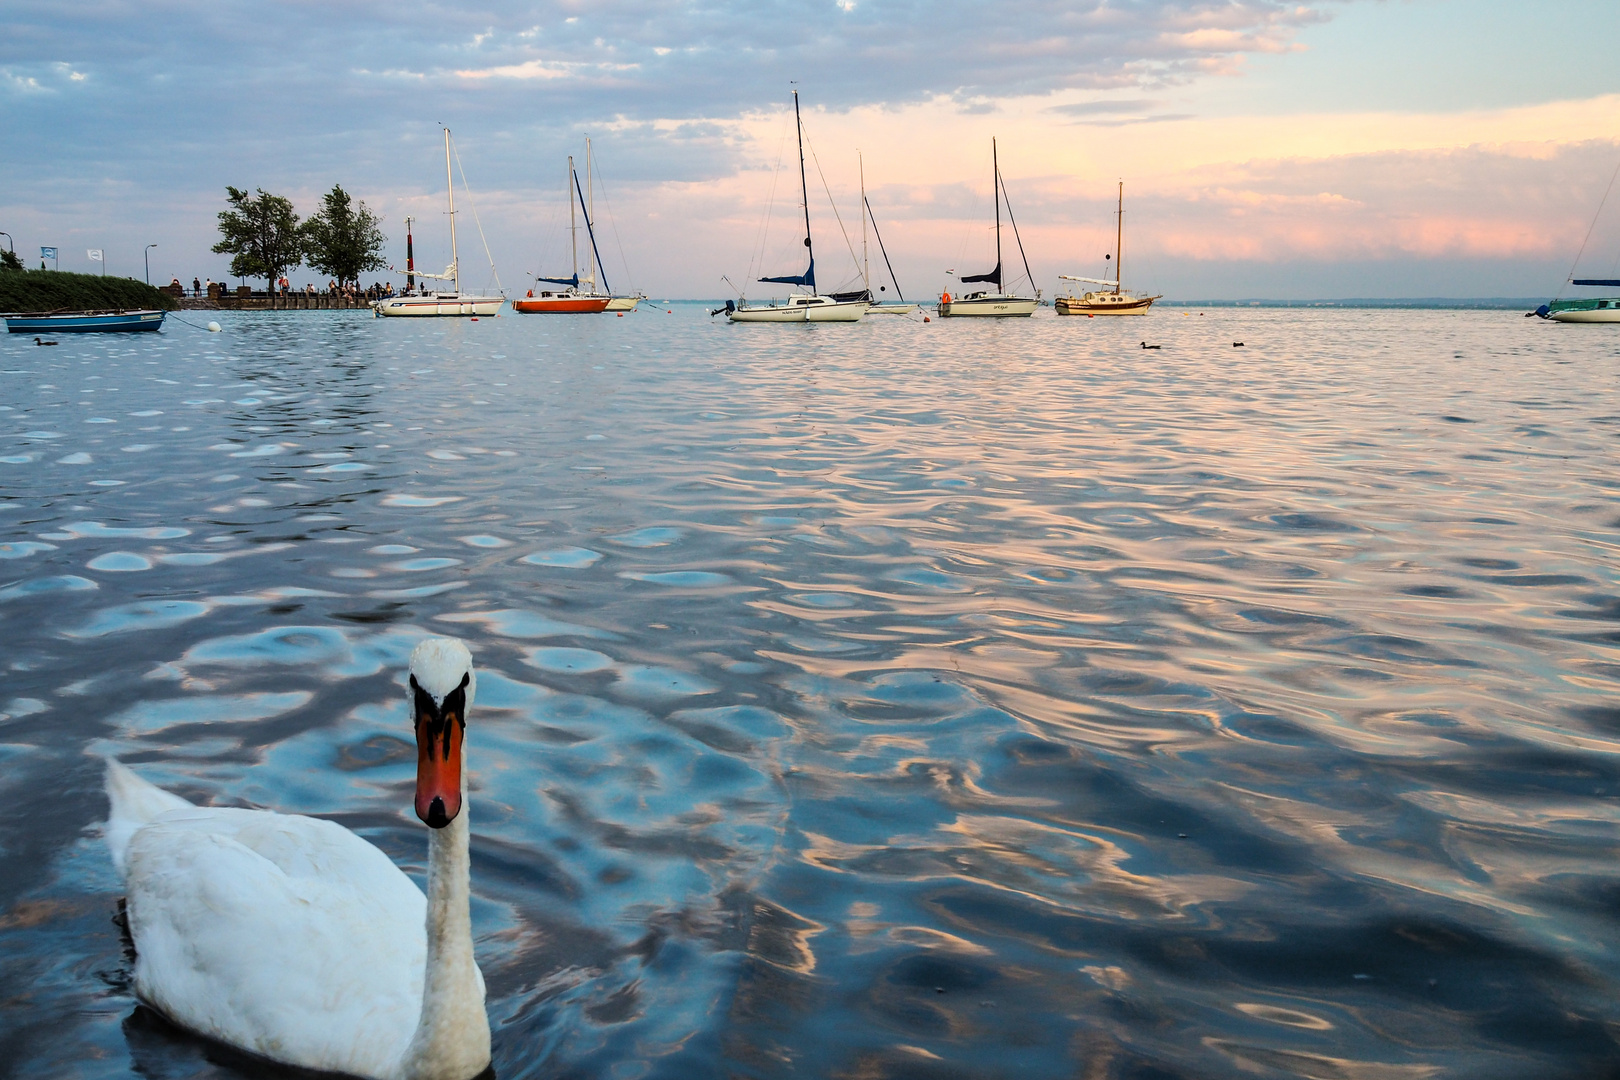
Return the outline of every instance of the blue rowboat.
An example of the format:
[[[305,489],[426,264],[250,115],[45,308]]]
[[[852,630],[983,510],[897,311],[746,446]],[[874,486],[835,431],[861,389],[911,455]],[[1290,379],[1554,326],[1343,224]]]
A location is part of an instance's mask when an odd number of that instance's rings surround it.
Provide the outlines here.
[[[74,312],[47,314],[41,313],[10,315],[4,316],[8,331],[12,333],[48,334],[53,333],[154,331],[160,329],[166,312],[159,310],[131,310],[104,312]]]

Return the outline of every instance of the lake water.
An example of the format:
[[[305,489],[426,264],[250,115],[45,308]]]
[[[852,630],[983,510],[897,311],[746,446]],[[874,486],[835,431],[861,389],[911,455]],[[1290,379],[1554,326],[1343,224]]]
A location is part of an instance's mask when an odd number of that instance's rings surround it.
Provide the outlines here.
[[[854,326],[729,326],[695,305],[647,306],[632,316],[388,322],[353,313],[219,314],[221,335],[171,321],[163,334],[0,340],[0,1075],[32,1078],[281,1076],[174,1030],[135,1002],[116,913],[120,890],[100,836],[102,754],[194,800],[318,814],[355,828],[420,880],[427,844],[410,806],[414,765],[402,666],[422,635],[463,636],[481,668],[469,733],[475,929],[501,1077],[1270,1078],[1591,1077],[1620,1066],[1620,461],[1620,335],[1497,312],[1160,310],[1145,319],[873,320]]]

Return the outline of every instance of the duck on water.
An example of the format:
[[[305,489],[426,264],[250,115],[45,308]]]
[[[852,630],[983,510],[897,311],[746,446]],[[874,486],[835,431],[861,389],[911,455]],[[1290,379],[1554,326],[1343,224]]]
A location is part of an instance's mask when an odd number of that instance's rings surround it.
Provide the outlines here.
[[[469,902],[469,841],[464,736],[477,682],[467,647],[455,639],[435,638],[419,643],[410,658],[408,689],[418,749],[415,812],[430,829],[426,896],[382,851],[334,822],[267,811],[196,806],[137,777],[129,768],[109,759],[106,782],[111,808],[104,836],[126,888],[128,926],[136,951],[134,986],[141,1000],[181,1027],[279,1063],[379,1080],[470,1080],[491,1063],[483,978],[474,958]]]

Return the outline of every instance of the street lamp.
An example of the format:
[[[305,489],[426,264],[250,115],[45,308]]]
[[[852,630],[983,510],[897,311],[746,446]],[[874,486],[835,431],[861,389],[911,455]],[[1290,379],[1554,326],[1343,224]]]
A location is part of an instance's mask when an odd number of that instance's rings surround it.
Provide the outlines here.
[[[143,259],[145,263],[146,283],[150,285],[149,250],[158,246],[155,242],[147,245],[143,252]]]
[[[8,250],[14,253],[14,246],[13,239],[10,234],[2,231],[0,231],[0,236],[5,236],[7,240]]]

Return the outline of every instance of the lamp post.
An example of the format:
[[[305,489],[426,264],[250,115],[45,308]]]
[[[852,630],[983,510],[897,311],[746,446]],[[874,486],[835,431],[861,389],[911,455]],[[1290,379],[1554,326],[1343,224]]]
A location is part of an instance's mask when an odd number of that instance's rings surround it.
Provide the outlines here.
[[[155,242],[147,245],[143,251],[143,260],[145,264],[146,283],[150,286],[149,250],[158,246]]]
[[[13,239],[10,234],[0,230],[0,236],[6,236],[8,249],[14,253],[14,246]]]

